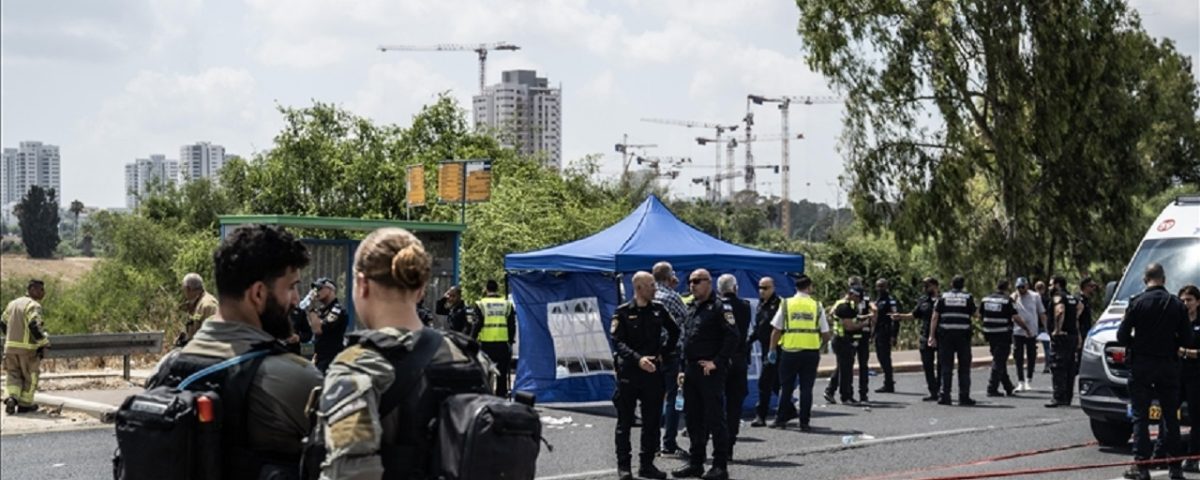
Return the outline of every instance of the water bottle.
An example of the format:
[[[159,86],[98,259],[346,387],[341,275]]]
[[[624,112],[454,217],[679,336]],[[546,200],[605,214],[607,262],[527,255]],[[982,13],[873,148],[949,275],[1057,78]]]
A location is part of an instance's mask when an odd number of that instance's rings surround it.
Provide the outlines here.
[[[844,446],[848,446],[854,443],[855,437],[854,435],[846,435],[842,437],[841,441]]]
[[[677,396],[674,407],[676,411],[683,411],[684,405],[684,397],[681,391]]]

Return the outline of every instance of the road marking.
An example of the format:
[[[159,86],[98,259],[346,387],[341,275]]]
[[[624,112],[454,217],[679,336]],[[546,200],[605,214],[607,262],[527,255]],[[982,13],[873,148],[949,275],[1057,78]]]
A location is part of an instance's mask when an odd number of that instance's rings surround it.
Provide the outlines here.
[[[598,470],[587,472],[583,472],[544,477],[538,477],[534,480],[565,480],[583,478],[606,476],[613,476],[618,471],[615,469],[608,469],[606,470]]]

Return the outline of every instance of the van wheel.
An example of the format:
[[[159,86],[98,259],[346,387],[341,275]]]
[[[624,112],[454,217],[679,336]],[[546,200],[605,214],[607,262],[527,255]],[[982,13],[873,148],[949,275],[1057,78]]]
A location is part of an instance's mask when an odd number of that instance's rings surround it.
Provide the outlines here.
[[[1123,447],[1128,445],[1132,432],[1132,424],[1127,422],[1108,422],[1092,418],[1090,422],[1091,429],[1094,436],[1101,446],[1112,447]]]

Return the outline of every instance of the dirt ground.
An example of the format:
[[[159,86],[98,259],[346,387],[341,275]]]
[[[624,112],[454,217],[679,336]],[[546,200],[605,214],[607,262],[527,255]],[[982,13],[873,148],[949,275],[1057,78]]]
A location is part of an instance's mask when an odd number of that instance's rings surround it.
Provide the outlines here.
[[[0,259],[0,280],[15,278],[41,277],[45,278],[54,277],[69,283],[77,281],[85,274],[90,271],[99,259],[90,257],[69,257],[61,259],[31,259],[23,255],[2,255]]]

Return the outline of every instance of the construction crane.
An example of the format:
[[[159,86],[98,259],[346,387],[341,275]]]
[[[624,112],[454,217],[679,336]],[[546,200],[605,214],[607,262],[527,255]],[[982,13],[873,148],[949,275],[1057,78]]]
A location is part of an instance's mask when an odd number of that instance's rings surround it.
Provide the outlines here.
[[[395,51],[436,51],[440,52],[451,51],[473,51],[477,53],[479,61],[479,82],[480,94],[484,91],[486,79],[486,61],[489,51],[493,50],[506,51],[517,51],[521,47],[505,42],[494,42],[496,43],[472,44],[442,44],[423,46],[391,45],[382,45],[377,48],[382,52]]]
[[[715,130],[715,139],[722,139],[725,132],[735,132],[739,126],[735,124],[731,125],[724,125],[706,122],[702,122],[682,120],[650,118],[640,119],[645,122],[679,126],[690,128],[710,128]],[[720,173],[721,155],[720,146],[718,143],[715,147],[715,166],[714,177],[719,177]],[[717,190],[719,196],[719,184]]]
[[[630,157],[633,153],[632,150],[654,148],[658,146],[655,144],[632,144],[628,143],[628,134],[623,134],[622,142],[615,144],[615,151],[622,154],[623,165],[622,174],[622,182],[628,181],[628,176],[630,164]]]
[[[739,141],[735,138],[726,139],[697,137],[695,141],[702,146],[712,143],[719,145],[723,143],[726,145],[726,169],[724,173],[717,173],[713,177],[719,195],[721,185],[725,180],[729,180],[726,186],[727,195],[732,198],[734,191],[734,184],[733,180],[739,176],[736,172],[733,150],[739,145]],[[752,135],[741,141],[748,149],[752,143],[763,141],[783,141],[786,143],[786,138],[779,135]],[[745,188],[754,191],[752,184],[747,183]],[[752,165],[746,168],[757,168]]]
[[[789,136],[789,108],[792,103],[805,105],[826,104],[838,104],[843,103],[843,99],[830,96],[787,96],[769,97],[761,95],[749,94],[747,98],[747,118],[752,121],[750,110],[752,104],[761,105],[765,103],[777,103],[781,113],[782,149],[782,155],[781,164],[782,168],[781,195],[782,206],[781,211],[781,223],[782,229],[787,238],[791,238],[790,197],[790,153],[788,140]],[[747,184],[752,186],[754,179],[753,158],[748,155],[745,175]]]

